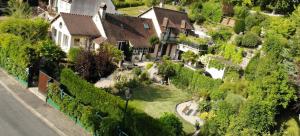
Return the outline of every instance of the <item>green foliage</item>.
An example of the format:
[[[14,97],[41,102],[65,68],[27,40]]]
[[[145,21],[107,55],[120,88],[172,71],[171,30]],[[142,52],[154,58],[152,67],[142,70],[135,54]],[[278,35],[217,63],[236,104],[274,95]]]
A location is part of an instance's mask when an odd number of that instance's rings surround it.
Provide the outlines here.
[[[135,0],[131,1],[126,0],[128,1],[121,1],[113,0],[113,2],[114,4],[117,9],[122,8],[135,7],[144,5],[144,2],[142,1],[133,1]]]
[[[186,62],[191,62],[193,64],[197,61],[199,57],[197,53],[196,55],[195,53],[191,51],[186,51],[188,52],[184,52],[182,55],[182,59]]]
[[[31,17],[32,13],[32,10],[30,6],[27,2],[25,2],[18,0],[9,0],[8,3],[8,13],[12,16],[16,18],[27,18]]]
[[[204,50],[208,49],[207,48],[208,40],[207,38],[202,38],[191,36],[187,36],[184,34],[180,33],[178,37],[178,42],[187,44],[196,46],[201,49]]]
[[[157,5],[159,2],[158,0],[144,0],[145,5],[149,7]]]
[[[222,60],[218,59],[211,59],[209,62],[208,68],[209,66],[209,68],[224,69],[225,67],[224,61],[223,63]]]
[[[210,32],[211,37],[212,35],[213,40],[218,42],[219,41],[227,41],[231,38],[232,34],[231,30],[227,27],[219,27],[221,28],[217,28],[217,30]]]
[[[207,100],[203,100],[198,103],[198,108],[199,112],[209,112],[211,108],[211,102]]]
[[[254,48],[256,47],[261,43],[260,38],[261,37],[257,36],[258,35],[252,32],[247,32],[243,37],[240,45],[239,46],[250,48]]]
[[[241,19],[242,20],[236,20],[234,28],[233,28],[235,33],[238,34],[245,31],[245,20]]]
[[[45,20],[41,19],[24,19],[10,18],[0,22],[0,33],[10,33],[15,35],[20,36],[25,40],[30,42],[31,43],[35,43],[41,40],[45,40],[48,36],[48,29],[49,25]]]
[[[36,54],[34,50],[30,45],[29,43],[25,42],[24,41],[21,37],[13,35],[14,34],[0,34],[0,63],[1,67],[5,69],[9,73],[15,76],[16,76],[22,80],[27,81],[28,77],[27,69],[36,59],[37,54]]]
[[[203,23],[206,19],[205,18],[201,13],[203,6],[202,7],[202,2],[196,2],[194,3],[189,6],[189,10],[188,15],[190,19],[194,22],[198,23],[199,24]]]
[[[287,38],[289,38],[295,34],[296,30],[296,23],[292,20],[284,18],[270,18],[270,24],[267,26],[269,31],[267,32],[271,33],[275,33],[280,34]]]
[[[234,9],[234,15],[236,19],[244,19],[250,14],[248,9],[246,8],[248,7],[240,6],[235,6]]]
[[[161,64],[159,65],[158,70],[158,74],[162,75],[163,77],[167,79],[171,77],[172,76],[174,76],[176,71],[175,71],[174,67],[170,61],[167,60],[165,61]]]
[[[157,36],[154,36],[150,37],[149,41],[150,45],[154,46],[152,47],[154,48],[156,44],[159,44],[160,42],[159,38]]]
[[[219,23],[221,21],[222,17],[223,13],[222,15],[222,11],[221,4],[219,3],[217,3],[210,1],[209,2],[203,3],[203,8],[201,13],[205,18],[207,21],[216,22],[214,23]]]
[[[141,76],[140,75],[142,72],[143,71],[139,68],[135,68],[131,71],[137,76]]]
[[[150,62],[152,63],[147,63],[146,67],[145,65],[146,70],[148,70],[152,68],[154,64],[155,63]]]
[[[242,53],[243,53],[243,49],[241,48],[237,48],[235,45],[231,44],[225,44],[221,47],[223,47],[223,51],[222,55],[223,55],[225,59],[230,60],[234,63],[237,64],[241,63],[243,58]]]
[[[55,45],[52,41],[48,40],[44,41],[42,41],[38,43],[39,49],[39,51],[38,51],[43,61],[40,66],[40,69],[47,73],[49,76],[54,77],[54,78],[59,77],[59,72],[60,70],[59,63],[62,62],[65,57],[66,59],[66,55],[65,52],[62,51],[60,47]]]
[[[164,113],[160,118],[159,120],[169,129],[172,134],[172,135],[177,136],[182,136],[184,135],[183,131],[183,127],[182,123],[179,118],[174,115],[175,114],[169,113]]]
[[[256,14],[251,14],[245,18],[245,22],[246,30],[250,30],[253,26],[259,26],[266,18],[265,16],[259,13],[254,13]]]
[[[175,75],[171,77],[171,83],[175,85],[176,87],[192,92],[197,92],[206,91],[208,92],[219,87],[221,85],[222,81],[220,80],[215,80],[211,78],[207,77],[196,71],[194,71],[188,68],[183,67],[179,64],[172,64],[175,70]]]
[[[68,56],[67,56],[69,61],[74,62],[75,62],[82,49],[80,48],[70,48],[69,53],[68,51]]]

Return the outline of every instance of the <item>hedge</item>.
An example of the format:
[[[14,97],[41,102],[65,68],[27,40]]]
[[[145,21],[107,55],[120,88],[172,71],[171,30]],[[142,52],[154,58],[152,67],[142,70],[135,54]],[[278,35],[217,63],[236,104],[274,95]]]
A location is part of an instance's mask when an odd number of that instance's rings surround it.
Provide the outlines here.
[[[115,2],[114,4],[117,9],[120,8],[135,7],[144,5],[144,2],[140,1],[135,1],[137,2]]]
[[[141,135],[145,136],[160,135],[171,135],[168,128],[164,127],[160,121],[151,117],[145,113],[137,110],[129,106],[128,108],[125,122],[121,121],[123,117],[123,112],[125,103],[121,98],[108,93],[101,89],[94,87],[93,85],[82,79],[77,75],[70,69],[63,69],[61,73],[60,79],[62,84],[62,88],[66,94],[63,98],[57,86],[56,89],[49,89],[48,97],[50,98],[61,107],[61,111],[68,115],[77,119],[82,123],[83,127],[92,132],[97,132],[99,135],[104,136],[116,135],[117,129],[118,126],[122,126],[123,122],[125,124],[125,128],[121,129],[129,135]],[[49,88],[55,88],[54,86]],[[99,114],[101,117],[100,119]]]
[[[217,89],[222,83],[222,81],[220,80],[215,80],[209,77],[208,77],[197,71],[194,71],[179,64],[173,64],[176,71],[176,72],[175,76],[171,77],[171,83],[175,85],[176,87],[187,90],[188,91],[194,92],[198,92],[202,90],[206,91],[210,91],[214,89]]]
[[[30,57],[35,53],[31,50],[35,50],[29,46],[31,45],[27,43],[20,37],[12,34],[0,34],[0,64],[2,68],[3,68],[9,73],[17,77],[21,80],[26,81],[28,80],[28,76],[27,69],[31,63],[31,59]]]

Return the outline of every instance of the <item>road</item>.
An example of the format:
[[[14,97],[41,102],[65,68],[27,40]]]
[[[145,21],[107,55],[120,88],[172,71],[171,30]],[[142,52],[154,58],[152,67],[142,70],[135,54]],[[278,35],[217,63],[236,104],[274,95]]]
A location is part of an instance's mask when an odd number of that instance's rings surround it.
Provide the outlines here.
[[[0,86],[0,136],[58,136],[58,135],[55,131],[50,128],[37,117],[28,110],[18,101],[1,85]]]

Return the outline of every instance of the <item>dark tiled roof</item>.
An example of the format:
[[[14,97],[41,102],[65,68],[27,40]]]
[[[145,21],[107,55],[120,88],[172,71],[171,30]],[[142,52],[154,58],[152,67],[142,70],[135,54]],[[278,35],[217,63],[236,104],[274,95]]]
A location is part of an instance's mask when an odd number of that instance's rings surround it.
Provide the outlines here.
[[[74,14],[64,13],[60,13],[60,15],[64,21],[71,35],[89,36],[94,36],[92,37],[100,36],[100,34],[94,22],[93,21],[91,16],[78,15]]]
[[[149,42],[150,37],[154,35],[156,35],[152,20],[148,19],[126,16],[111,14],[106,14],[105,18],[106,19],[102,20],[105,31],[109,42],[116,43],[119,41],[128,41],[132,44],[134,48],[150,48],[151,46]]]
[[[164,30],[165,24],[166,26],[166,21],[168,18],[168,23],[167,21],[168,27],[174,27],[179,30],[182,29],[183,25],[185,28],[186,29],[190,29],[190,30],[194,29],[188,18],[188,17],[187,13],[179,11],[178,11],[167,9],[157,7],[153,7],[153,9],[155,13],[162,30]],[[184,24],[182,23],[185,22]]]

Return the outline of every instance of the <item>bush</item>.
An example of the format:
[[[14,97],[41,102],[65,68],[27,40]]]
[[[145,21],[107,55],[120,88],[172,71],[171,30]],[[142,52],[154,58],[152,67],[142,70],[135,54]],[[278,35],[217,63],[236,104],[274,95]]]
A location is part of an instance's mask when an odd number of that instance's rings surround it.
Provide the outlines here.
[[[224,41],[224,42],[229,40],[231,38],[232,34],[230,29],[226,27],[221,27],[219,28],[215,31],[210,32],[211,37],[212,35],[213,40],[218,42],[219,41]]]
[[[139,75],[143,72],[142,71],[141,69],[136,67],[137,68],[135,68],[131,71],[137,76],[141,76]]]
[[[247,32],[243,37],[243,39],[241,45],[241,46],[249,48],[253,48],[260,44],[261,42],[259,36],[258,36],[254,33],[251,32]]]
[[[200,101],[198,106],[199,108],[199,112],[209,112],[211,108],[211,102],[207,100],[203,100],[201,101]]]
[[[145,65],[146,70],[148,70],[152,68],[154,64],[155,63],[150,62],[152,63],[147,63],[146,67]]]
[[[259,13],[254,13],[256,14],[252,14],[248,16],[245,18],[245,22],[246,30],[252,30],[250,29],[254,26],[259,26],[266,18],[265,16]]]
[[[221,21],[223,13],[222,15],[222,9],[220,3],[217,3],[210,1],[209,2],[203,3],[202,15],[206,18],[206,20],[218,23]]]
[[[179,118],[174,115],[175,114],[169,113],[164,113],[160,118],[159,120],[165,125],[166,125],[166,126],[173,135],[179,136],[183,136],[184,132],[183,134],[183,127],[182,123]]]
[[[82,49],[80,48],[71,48],[68,53],[68,60],[72,62],[75,62]]]
[[[126,2],[121,2],[117,1],[119,2],[114,2],[115,7],[118,9],[118,8],[122,8],[135,7],[144,5],[144,2],[141,1],[129,2],[124,1]]]
[[[235,6],[234,9],[234,15],[236,19],[244,19],[250,14],[247,8],[248,7],[241,6],[243,7],[239,6]]]
[[[159,2],[158,0],[144,0],[145,5],[149,7],[157,5]]]
[[[241,19],[242,20],[236,20],[234,28],[233,28],[235,33],[237,34],[241,34],[240,33],[245,31],[245,20]]]
[[[175,71],[175,75],[170,78],[171,79],[171,83],[175,85],[177,87],[188,91],[195,92],[200,92],[201,90],[205,91],[209,91],[217,88],[221,85],[222,81],[220,80],[215,80],[206,76],[205,76],[200,73],[184,67],[179,64],[176,64],[172,63],[172,67],[174,67]]]
[[[34,43],[40,41],[40,40],[44,40],[48,37],[48,33],[49,23],[42,19],[24,19],[10,18],[0,22],[0,33],[10,33],[21,37],[25,40],[31,42],[29,43]]]
[[[252,27],[250,31],[255,34],[259,36],[260,36],[261,32],[261,27],[259,26],[255,26],[253,27]]]

